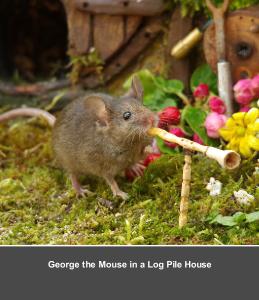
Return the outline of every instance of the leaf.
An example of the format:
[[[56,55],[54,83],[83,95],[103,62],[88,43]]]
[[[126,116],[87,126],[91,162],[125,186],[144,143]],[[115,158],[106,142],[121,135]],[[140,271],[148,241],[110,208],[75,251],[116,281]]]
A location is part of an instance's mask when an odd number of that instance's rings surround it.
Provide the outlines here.
[[[171,147],[166,146],[163,140],[157,137],[156,139],[157,141],[157,145],[160,151],[165,154],[173,155],[179,152],[175,149],[169,148]]]
[[[158,88],[162,90],[166,93],[171,94],[176,94],[176,95],[183,92],[184,86],[182,82],[178,80],[167,80],[160,76],[158,76],[154,78],[154,82]]]
[[[204,64],[196,69],[192,75],[191,80],[191,89],[194,90],[200,83],[204,83],[208,85],[210,89],[214,94],[218,94],[217,83],[217,78],[216,74],[212,71],[211,67],[207,64]]]
[[[206,117],[206,112],[198,108],[196,108],[191,106],[187,106],[183,109],[182,114],[182,120],[186,122],[192,130],[193,132],[197,133],[202,140],[203,140],[204,144],[213,146],[217,146],[218,144],[219,143],[215,140],[211,139],[207,136],[206,130],[203,124],[204,124]]]
[[[144,96],[143,103],[145,106],[154,111],[158,111],[161,110],[166,107],[171,106],[177,106],[177,100],[175,99],[170,96],[170,97],[162,91],[160,90],[156,90],[155,93]]]
[[[232,217],[235,222],[239,224],[245,221],[246,219],[246,214],[242,212],[236,212]]]
[[[166,98],[161,101],[159,101],[158,100],[157,105],[158,110],[161,110],[169,106],[172,106],[177,107],[177,101],[175,99],[171,98]]]
[[[166,98],[166,94],[162,91],[157,89],[153,93],[145,95],[144,93],[144,95],[143,104],[148,107],[152,106],[157,107],[159,102],[164,102],[162,101]]]
[[[215,218],[209,223],[213,224],[215,223],[220,224],[226,226],[234,226],[238,224],[234,219],[233,216],[223,216],[220,214],[215,217],[217,218]]]
[[[257,212],[251,212],[253,213],[246,214],[246,221],[247,223],[251,223],[259,220],[259,211],[255,211]]]
[[[246,214],[242,212],[237,212],[232,216],[223,216],[220,214],[217,215],[210,223],[212,224],[217,223],[226,226],[234,226],[245,222],[247,223],[251,223],[257,221],[259,221],[259,211],[257,211],[247,214]]]

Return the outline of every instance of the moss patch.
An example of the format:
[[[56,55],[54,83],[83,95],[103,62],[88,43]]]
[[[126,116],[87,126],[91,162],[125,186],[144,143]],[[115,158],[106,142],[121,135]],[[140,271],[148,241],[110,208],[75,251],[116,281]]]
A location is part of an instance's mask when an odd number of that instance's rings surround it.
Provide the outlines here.
[[[123,202],[119,199],[113,199],[110,190],[101,179],[93,178],[83,178],[83,182],[100,197],[114,202],[113,211],[99,203],[96,196],[81,198],[76,197],[66,174],[55,165],[51,150],[51,132],[42,121],[21,120],[0,126],[0,244],[259,244],[258,222],[231,227],[225,227],[209,223],[210,219],[217,214],[231,215],[238,211],[251,212],[259,209],[258,200],[249,208],[242,207],[234,200],[233,191],[243,188],[258,198],[258,176],[253,175],[256,160],[244,161],[240,169],[233,172],[227,172],[219,167],[217,163],[196,154],[193,159],[192,180],[188,226],[181,230],[177,227],[182,175],[183,155],[179,154],[171,157],[165,156],[154,163],[147,169],[144,176],[130,183],[123,178],[118,179],[122,189],[130,194],[130,198],[127,202]],[[224,183],[222,195],[215,197],[211,197],[205,188],[207,183],[212,176]]]

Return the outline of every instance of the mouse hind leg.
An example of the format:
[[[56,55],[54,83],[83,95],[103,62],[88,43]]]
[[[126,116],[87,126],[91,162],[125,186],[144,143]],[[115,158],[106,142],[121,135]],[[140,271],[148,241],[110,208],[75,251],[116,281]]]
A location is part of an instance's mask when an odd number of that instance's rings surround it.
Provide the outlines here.
[[[87,189],[83,189],[79,182],[77,178],[74,174],[70,174],[70,177],[72,185],[78,196],[86,196],[84,195],[90,196],[94,194],[94,193],[90,191]]]
[[[121,197],[124,200],[128,199],[129,195],[126,193],[120,190],[120,189],[117,183],[113,177],[107,177],[103,178],[105,179],[107,183],[110,187],[112,191],[114,197],[117,196]]]

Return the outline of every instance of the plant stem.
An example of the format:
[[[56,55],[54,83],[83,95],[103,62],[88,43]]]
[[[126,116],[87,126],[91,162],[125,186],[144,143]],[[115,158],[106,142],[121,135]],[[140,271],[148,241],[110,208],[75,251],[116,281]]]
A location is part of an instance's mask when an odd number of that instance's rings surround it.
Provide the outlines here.
[[[191,105],[190,101],[187,96],[180,92],[176,94],[178,95],[177,96],[182,100],[185,105]]]

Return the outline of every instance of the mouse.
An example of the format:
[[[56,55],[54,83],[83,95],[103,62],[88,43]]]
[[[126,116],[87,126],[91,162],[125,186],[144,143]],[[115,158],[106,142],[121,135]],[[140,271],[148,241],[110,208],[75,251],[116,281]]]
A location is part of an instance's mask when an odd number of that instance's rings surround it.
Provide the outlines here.
[[[72,185],[78,195],[92,195],[91,191],[83,189],[78,179],[80,175],[94,175],[103,178],[110,188],[114,197],[118,196],[125,200],[129,197],[128,194],[121,190],[118,185],[115,178],[122,172],[132,167],[138,172],[137,168],[138,162],[144,159],[146,154],[144,149],[152,143],[152,137],[148,135],[148,130],[158,125],[158,115],[143,105],[143,88],[138,76],[133,76],[130,89],[126,94],[120,97],[115,97],[102,93],[92,93],[74,100],[66,106],[56,118],[51,114],[43,110],[34,108],[26,108],[16,109],[0,115],[0,122],[8,120],[18,116],[41,116],[45,118],[52,127],[52,144],[55,156],[60,166],[69,174]]]

